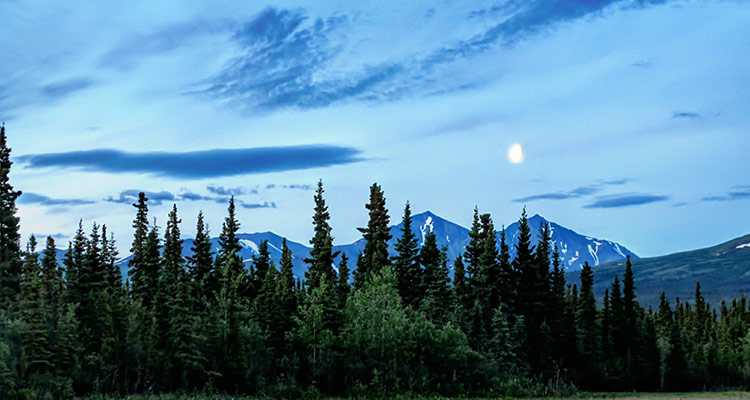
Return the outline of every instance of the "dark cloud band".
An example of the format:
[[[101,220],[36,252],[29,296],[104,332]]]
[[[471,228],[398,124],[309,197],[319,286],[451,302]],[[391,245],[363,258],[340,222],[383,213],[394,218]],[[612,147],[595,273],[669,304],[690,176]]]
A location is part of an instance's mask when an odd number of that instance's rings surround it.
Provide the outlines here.
[[[18,161],[25,164],[25,168],[45,168],[49,167],[68,168],[77,168],[87,171],[118,173],[143,173],[170,177],[199,179],[204,178],[266,173],[316,168],[359,162],[365,160],[361,156],[361,151],[355,148],[326,145],[302,145],[300,146],[252,148],[244,149],[226,149],[184,152],[148,152],[136,153],[110,149],[24,155],[18,157]]]
[[[583,207],[591,209],[596,208],[617,208],[641,205],[652,203],[665,201],[669,199],[669,196],[661,195],[625,193],[627,194],[619,194],[599,197],[593,202]]]

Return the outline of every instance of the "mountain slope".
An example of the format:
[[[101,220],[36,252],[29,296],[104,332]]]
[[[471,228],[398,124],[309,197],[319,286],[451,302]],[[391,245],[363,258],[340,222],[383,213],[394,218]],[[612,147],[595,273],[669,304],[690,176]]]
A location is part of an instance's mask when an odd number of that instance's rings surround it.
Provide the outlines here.
[[[675,296],[684,301],[692,301],[696,285],[696,281],[700,281],[703,295],[717,307],[722,300],[729,300],[744,294],[750,294],[750,234],[712,247],[651,258],[633,259],[632,262],[638,299],[641,304],[658,307],[660,293],[664,290],[670,303],[674,303]],[[609,287],[615,275],[623,276],[625,261],[616,261],[594,269],[595,291],[598,300],[601,301],[605,288]],[[578,273],[570,273],[567,278],[575,283],[579,282]]]
[[[569,229],[547,220],[537,214],[528,219],[528,223],[531,229],[532,237],[532,243],[537,244],[540,238],[540,231],[542,224],[549,224],[552,244],[558,247],[562,264],[566,270],[579,270],[585,261],[593,266],[624,259],[629,255],[633,258],[638,258],[635,254],[620,244],[607,240],[590,237],[579,234]],[[518,241],[519,227],[518,221],[506,227],[506,238],[509,242],[511,257],[515,257],[515,245]]]

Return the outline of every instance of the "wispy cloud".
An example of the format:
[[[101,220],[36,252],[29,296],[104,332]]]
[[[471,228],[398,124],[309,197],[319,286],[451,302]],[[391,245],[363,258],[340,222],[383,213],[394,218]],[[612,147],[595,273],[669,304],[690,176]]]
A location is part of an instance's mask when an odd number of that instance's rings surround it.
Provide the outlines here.
[[[702,198],[703,201],[726,201],[743,200],[750,199],[750,185],[740,185],[734,186],[726,193],[721,195],[707,196]]]
[[[678,119],[682,118],[687,119],[697,119],[701,117],[699,113],[690,111],[673,111],[673,113],[671,117],[673,119]]]
[[[643,60],[639,60],[634,62],[630,65],[631,67],[645,69],[650,68],[653,64],[652,62]]]
[[[240,201],[239,203],[238,201],[239,206],[248,209],[272,208],[274,209],[278,207],[275,202],[252,203],[248,203]]]
[[[226,192],[220,191],[219,192],[228,194],[219,194],[216,196],[209,196],[203,195],[187,190],[183,188],[181,192],[176,194],[168,191],[162,191],[156,192],[133,189],[123,190],[117,197],[110,196],[103,201],[126,204],[132,204],[136,203],[140,192],[144,192],[150,204],[155,205],[161,205],[166,202],[195,201],[209,201],[224,204],[228,203],[232,195]],[[261,203],[247,202],[240,199],[235,199],[235,203],[240,207],[248,209],[271,208],[277,208],[276,202],[271,202],[265,201]]]
[[[93,85],[94,81],[87,78],[80,77],[53,82],[42,86],[40,89],[41,93],[46,97],[53,99],[58,99],[87,88]]]
[[[161,205],[164,201],[172,202],[177,200],[177,196],[168,191],[152,192],[133,189],[129,189],[121,192],[117,198],[111,196],[105,199],[105,201],[118,203],[133,204],[137,202],[140,192],[144,192],[149,202],[155,205]]]
[[[315,186],[314,185],[302,184],[269,184],[267,185],[266,185],[265,189],[269,190],[270,189],[281,189],[302,190],[314,190]]]
[[[235,25],[232,21],[215,21],[199,19],[164,26],[147,33],[140,32],[131,34],[125,37],[102,56],[99,62],[101,66],[123,70],[132,69],[137,63],[150,56],[172,52],[183,46],[187,45],[197,38],[205,35],[230,32]]]
[[[209,185],[206,189],[211,193],[221,196],[237,196],[247,194],[247,193],[256,194],[258,193],[257,189],[247,189],[242,187],[230,188],[226,188],[223,186]]]
[[[79,199],[67,199],[51,198],[47,196],[31,192],[24,192],[18,199],[19,204],[23,204],[49,206],[74,206],[91,204],[95,203],[94,201]]]
[[[580,1],[551,2],[544,0],[523,2],[510,2],[484,9],[474,10],[467,17],[467,23],[476,23],[472,19],[481,18],[489,22],[489,27],[480,33],[450,42],[439,44],[422,52],[373,64],[362,64],[343,71],[332,68],[352,30],[357,28],[354,19],[346,15],[334,15],[327,18],[309,18],[304,10],[267,8],[235,32],[234,38],[242,47],[242,52],[226,64],[221,72],[212,78],[207,86],[193,93],[225,101],[238,108],[253,111],[267,111],[291,107],[306,109],[324,107],[337,102],[351,100],[370,102],[388,101],[416,94],[431,95],[474,88],[478,84],[469,76],[441,79],[440,73],[446,65],[506,46],[511,46],[528,36],[551,28],[561,23],[598,13],[611,6],[643,7],[664,1],[639,0],[634,3],[630,0]]]
[[[184,152],[143,152],[139,153],[108,149],[24,155],[17,158],[19,162],[25,164],[25,168],[45,168],[49,167],[68,168],[76,168],[88,171],[115,173],[143,173],[161,176],[197,179],[248,174],[255,174],[325,167],[364,161],[360,151],[354,148],[328,145],[301,145],[299,146],[251,148],[245,149],[227,149]]]
[[[617,208],[634,206],[647,204],[669,200],[669,196],[663,195],[648,194],[628,193],[624,193],[620,194],[617,194],[598,197],[595,201],[584,206],[584,208],[592,209],[597,208]]]
[[[570,190],[566,191],[551,192],[539,194],[518,198],[513,200],[514,202],[523,203],[540,200],[564,200],[574,198],[580,198],[593,195],[600,192],[607,186],[622,185],[633,180],[630,178],[624,178],[620,179],[600,181],[600,183],[592,184],[584,186],[580,186]]]

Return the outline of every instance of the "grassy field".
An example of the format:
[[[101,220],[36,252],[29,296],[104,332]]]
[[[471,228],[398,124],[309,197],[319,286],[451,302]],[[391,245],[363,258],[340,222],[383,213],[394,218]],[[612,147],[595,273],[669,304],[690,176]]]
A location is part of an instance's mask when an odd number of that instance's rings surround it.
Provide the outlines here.
[[[630,400],[641,399],[639,400],[658,399],[670,399],[674,400],[687,399],[696,400],[709,399],[713,400],[728,399],[750,399],[750,392],[698,392],[694,393],[582,393],[565,399],[607,399]]]
[[[693,400],[749,399],[750,399],[750,392],[699,392],[697,393],[581,393],[570,397],[560,398],[538,398],[538,400],[564,400],[607,399],[630,400],[647,400],[652,399],[657,400],[661,399],[674,400],[686,399]],[[171,394],[167,395],[137,396],[132,396],[125,398],[117,398],[106,396],[94,396],[86,398],[86,400],[254,400],[262,398],[239,397],[223,395],[219,396],[193,395],[182,395]],[[430,397],[428,398],[420,398],[427,400],[449,400],[448,398]],[[400,396],[392,399],[401,400],[406,400],[412,397]],[[465,399],[468,400],[486,400],[481,398]],[[525,400],[537,400],[537,398],[525,398]]]

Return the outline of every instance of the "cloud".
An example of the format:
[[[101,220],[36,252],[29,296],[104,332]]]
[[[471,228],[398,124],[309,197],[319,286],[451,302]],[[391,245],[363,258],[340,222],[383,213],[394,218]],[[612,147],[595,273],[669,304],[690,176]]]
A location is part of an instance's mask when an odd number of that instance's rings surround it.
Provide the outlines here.
[[[79,77],[55,82],[44,85],[40,89],[41,93],[46,97],[52,99],[57,99],[65,97],[71,94],[87,88],[93,85],[93,81],[87,78]]]
[[[229,32],[235,24],[229,21],[212,21],[199,19],[161,27],[148,33],[133,33],[123,39],[104,54],[99,61],[100,66],[122,70],[132,69],[137,63],[150,56],[172,52],[183,46],[187,45],[197,38],[206,35]]]
[[[265,173],[316,168],[353,163],[366,160],[360,156],[361,151],[353,148],[329,145],[300,145],[298,146],[249,148],[243,149],[224,149],[183,152],[127,152],[110,149],[100,149],[59,153],[32,154],[19,156],[17,160],[28,168],[77,168],[86,171],[117,173],[143,173],[160,176],[195,179]]]
[[[363,64],[344,70],[335,67],[355,26],[356,19],[346,15],[334,15],[327,18],[308,18],[304,10],[267,8],[236,31],[232,38],[242,47],[241,53],[226,64],[221,72],[210,78],[207,85],[191,93],[223,101],[242,110],[261,112],[291,107],[303,109],[320,108],[342,101],[382,102],[417,94],[433,95],[475,88],[478,84],[473,77],[451,75],[450,80],[440,74],[444,66],[505,46],[510,46],[526,37],[562,23],[598,13],[614,5],[641,7],[664,2],[644,0],[566,1],[552,2],[545,0],[523,2],[514,1],[469,13],[467,23],[476,24],[475,18],[489,19],[489,27],[480,33],[436,46],[417,53],[372,64]]]
[[[596,201],[595,201],[583,207],[591,209],[596,208],[617,208],[640,205],[665,201],[669,199],[669,196],[663,195],[628,193],[624,193],[618,194],[597,197]]]
[[[623,179],[619,179],[603,181],[603,184],[608,185],[620,185],[631,182],[634,180],[631,178],[621,178]]]
[[[49,206],[74,206],[92,204],[95,202],[93,201],[78,199],[59,199],[51,198],[47,196],[30,192],[24,192],[18,199],[19,204],[23,204]]]
[[[165,201],[176,201],[177,197],[173,194],[167,191],[153,192],[139,190],[133,189],[122,191],[117,198],[111,196],[105,199],[105,201],[127,204],[134,204],[138,201],[139,193],[144,192],[150,204],[156,205],[160,205]]]
[[[690,119],[697,119],[701,117],[699,113],[688,111],[673,111],[673,113],[671,117],[673,119],[683,118]]]
[[[650,68],[653,64],[652,62],[643,60],[639,60],[632,63],[630,66],[636,68],[640,68],[645,69]]]
[[[728,201],[743,200],[750,199],[750,185],[739,185],[737,186],[733,186],[730,191],[722,195],[707,196],[702,198],[703,201]]]
[[[240,206],[247,209],[272,208],[276,210],[277,206],[275,202],[251,203],[246,203],[241,201],[237,203]]]
[[[181,193],[175,194],[168,191],[153,192],[134,189],[130,189],[120,192],[117,197],[111,196],[103,200],[110,202],[125,204],[136,204],[140,191],[145,193],[149,203],[156,206],[161,205],[165,202],[194,201],[210,201],[222,204],[229,203],[231,195],[227,191],[215,190],[222,193],[215,197],[198,194],[183,188]],[[237,206],[248,209],[271,208],[275,209],[277,206],[276,202],[250,203],[236,199],[235,202]]]
[[[69,238],[70,236],[71,235],[60,233],[48,234],[44,234],[34,233],[33,235],[39,239],[42,238],[52,237],[52,238],[57,240],[62,239]]]
[[[314,190],[315,186],[314,185],[302,184],[280,184],[282,185],[276,184],[269,184],[264,188],[268,190],[277,188],[280,189],[303,190]]]
[[[513,200],[514,202],[523,203],[540,200],[564,200],[574,198],[579,198],[589,196],[600,192],[606,186],[621,185],[632,181],[632,178],[623,178],[621,179],[609,180],[601,181],[598,183],[584,186],[580,186],[568,191],[563,191],[544,193],[518,198]]]
[[[226,188],[223,186],[208,185],[207,190],[214,194],[222,196],[237,196],[242,195],[247,193],[247,190],[241,187],[233,188]],[[257,190],[252,190],[257,194]]]

